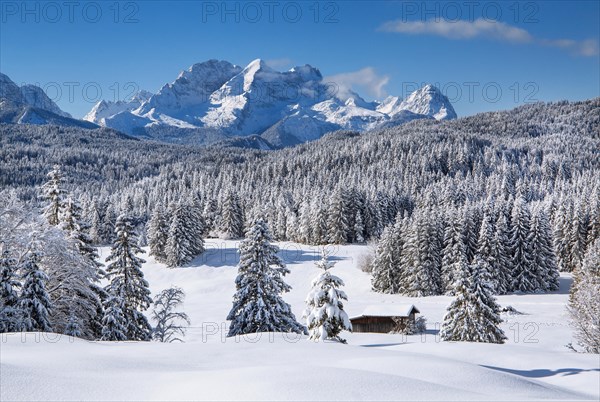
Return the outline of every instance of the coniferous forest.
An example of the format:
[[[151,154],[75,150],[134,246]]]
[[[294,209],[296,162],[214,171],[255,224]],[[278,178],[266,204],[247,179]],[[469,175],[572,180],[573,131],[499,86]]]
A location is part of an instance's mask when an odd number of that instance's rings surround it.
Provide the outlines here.
[[[557,291],[560,271],[576,273],[578,278],[597,275],[597,246],[600,233],[600,99],[586,101],[530,104],[510,111],[486,113],[447,122],[423,120],[364,134],[336,131],[317,141],[275,151],[261,151],[230,147],[195,147],[163,144],[131,138],[110,129],[91,130],[53,126],[0,125],[0,164],[3,307],[0,319],[1,330],[50,330],[97,340],[151,339],[154,331],[143,313],[153,304],[141,268],[144,245],[155,259],[171,267],[183,266],[204,251],[203,238],[241,239],[252,233],[244,248],[260,243],[269,250],[268,241],[290,241],[313,245],[371,243],[375,252],[366,269],[372,274],[372,291],[418,297],[443,294],[457,296],[455,304],[468,303],[471,294],[488,301],[486,319],[496,326],[499,321],[493,295]],[[444,332],[447,339],[479,339],[474,335],[450,333],[455,319],[449,310]],[[245,333],[247,323],[235,321],[248,312],[239,306],[229,313],[234,322],[233,333]],[[581,278],[572,295],[572,303],[585,304],[587,288]],[[98,263],[95,246],[113,246],[105,266]],[[305,332],[291,315],[285,327],[295,332]],[[491,332],[478,337],[502,343],[504,334]],[[242,277],[235,300],[241,303],[247,291]],[[286,304],[273,292],[270,296],[286,310]],[[277,292],[285,292],[286,284],[278,279]],[[98,286],[102,277],[110,281],[106,287]]]

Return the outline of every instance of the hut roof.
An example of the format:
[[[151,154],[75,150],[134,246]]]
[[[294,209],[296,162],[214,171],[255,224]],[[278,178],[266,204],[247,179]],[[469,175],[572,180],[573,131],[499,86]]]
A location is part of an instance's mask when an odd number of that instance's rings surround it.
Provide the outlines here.
[[[380,305],[375,305],[367,306],[361,315],[350,318],[355,319],[363,317],[409,317],[413,313],[421,313],[414,305],[410,304],[384,304]]]

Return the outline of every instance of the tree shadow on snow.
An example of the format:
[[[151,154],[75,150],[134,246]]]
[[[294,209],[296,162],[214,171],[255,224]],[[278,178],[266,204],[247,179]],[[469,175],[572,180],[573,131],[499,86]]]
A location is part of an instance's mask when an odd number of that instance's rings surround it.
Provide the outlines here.
[[[318,249],[305,250],[301,249],[298,245],[294,244],[284,246],[280,247],[280,250],[278,254],[285,264],[291,264],[309,262],[318,262],[321,258],[321,251]],[[329,261],[339,261],[343,259],[334,255],[329,255]]]
[[[212,242],[205,243],[205,252],[195,258],[188,264],[181,268],[194,268],[198,266],[206,266],[216,268],[227,266],[236,266],[239,262],[239,258],[238,247],[226,247],[224,243]],[[316,262],[321,258],[319,250],[304,250],[296,245],[292,244],[281,248],[278,254],[285,264],[292,264],[308,262]],[[329,261],[338,261],[344,259],[336,256],[330,256]]]
[[[481,365],[481,366],[486,368],[504,372],[530,378],[537,378],[554,376],[556,375],[567,376],[579,374],[583,372],[600,372],[600,369],[596,368],[591,369],[571,368],[563,368],[554,370],[544,369],[520,370],[511,369],[491,366]]]
[[[553,292],[551,293],[562,294],[569,294],[569,293],[573,280],[572,278],[563,277],[559,277],[559,289],[557,292]]]
[[[408,343],[406,342],[400,342],[396,343],[385,343],[373,344],[369,344],[359,345],[362,347],[366,347],[370,348],[375,347],[389,347],[394,346],[405,345]]]

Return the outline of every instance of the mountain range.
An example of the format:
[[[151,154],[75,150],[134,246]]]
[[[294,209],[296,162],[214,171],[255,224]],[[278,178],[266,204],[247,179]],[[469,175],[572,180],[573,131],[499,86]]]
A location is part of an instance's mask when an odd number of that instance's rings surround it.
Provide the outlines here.
[[[87,128],[90,129],[96,128],[99,126],[91,122],[75,119],[69,114],[61,110],[55,102],[50,99],[40,87],[32,85],[24,85],[20,87],[4,74],[0,73],[0,123],[29,124],[51,124],[63,126]]]
[[[225,61],[211,60],[196,64],[184,71],[171,83],[166,84],[155,94],[140,90],[128,101],[99,101],[81,121],[73,119],[48,98],[40,88],[29,85],[20,88],[4,75],[0,75],[4,87],[0,93],[0,101],[18,107],[9,120],[0,113],[0,120],[14,123],[57,124],[74,125],[71,121],[112,128],[130,135],[168,142],[206,144],[222,142],[248,144],[252,147],[262,148],[283,147],[317,139],[329,132],[340,130],[364,131],[403,124],[414,119],[448,120],[457,117],[451,103],[435,86],[427,85],[412,93],[405,100],[393,95],[381,101],[367,101],[355,92],[341,88],[334,82],[327,82],[318,69],[309,65],[299,66],[283,72],[272,69],[263,60],[257,59],[243,68]]]

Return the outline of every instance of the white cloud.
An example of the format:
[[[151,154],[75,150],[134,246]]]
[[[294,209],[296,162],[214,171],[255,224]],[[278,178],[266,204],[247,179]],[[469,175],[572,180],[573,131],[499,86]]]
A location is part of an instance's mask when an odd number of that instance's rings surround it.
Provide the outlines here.
[[[591,39],[586,40],[582,41],[578,41],[567,39],[560,39],[558,40],[540,40],[540,43],[543,45],[560,48],[568,51],[575,55],[591,57],[599,55],[599,45],[597,40]]]
[[[470,39],[480,37],[485,37],[514,42],[525,43],[530,42],[534,39],[526,30],[508,25],[504,23],[480,18],[473,21],[450,21],[442,20],[420,21],[390,21],[383,24],[381,29],[385,31],[412,34],[428,34],[440,36],[452,39]]]
[[[477,38],[488,38],[513,43],[534,43],[541,45],[559,48],[568,51],[573,54],[583,56],[595,56],[599,54],[598,41],[591,39],[580,41],[568,39],[551,40],[536,38],[530,33],[524,29],[509,25],[503,22],[480,18],[473,21],[462,20],[458,21],[451,21],[439,19],[424,21],[407,21],[397,20],[385,22],[380,28],[382,31],[415,35],[433,35],[458,40],[465,40]]]
[[[372,67],[366,67],[357,71],[338,74],[323,78],[326,83],[334,83],[337,87],[339,97],[343,98],[347,96],[350,90],[357,91],[361,91],[375,98],[380,98],[386,95],[385,87],[389,81],[389,77],[385,75],[378,75]]]

